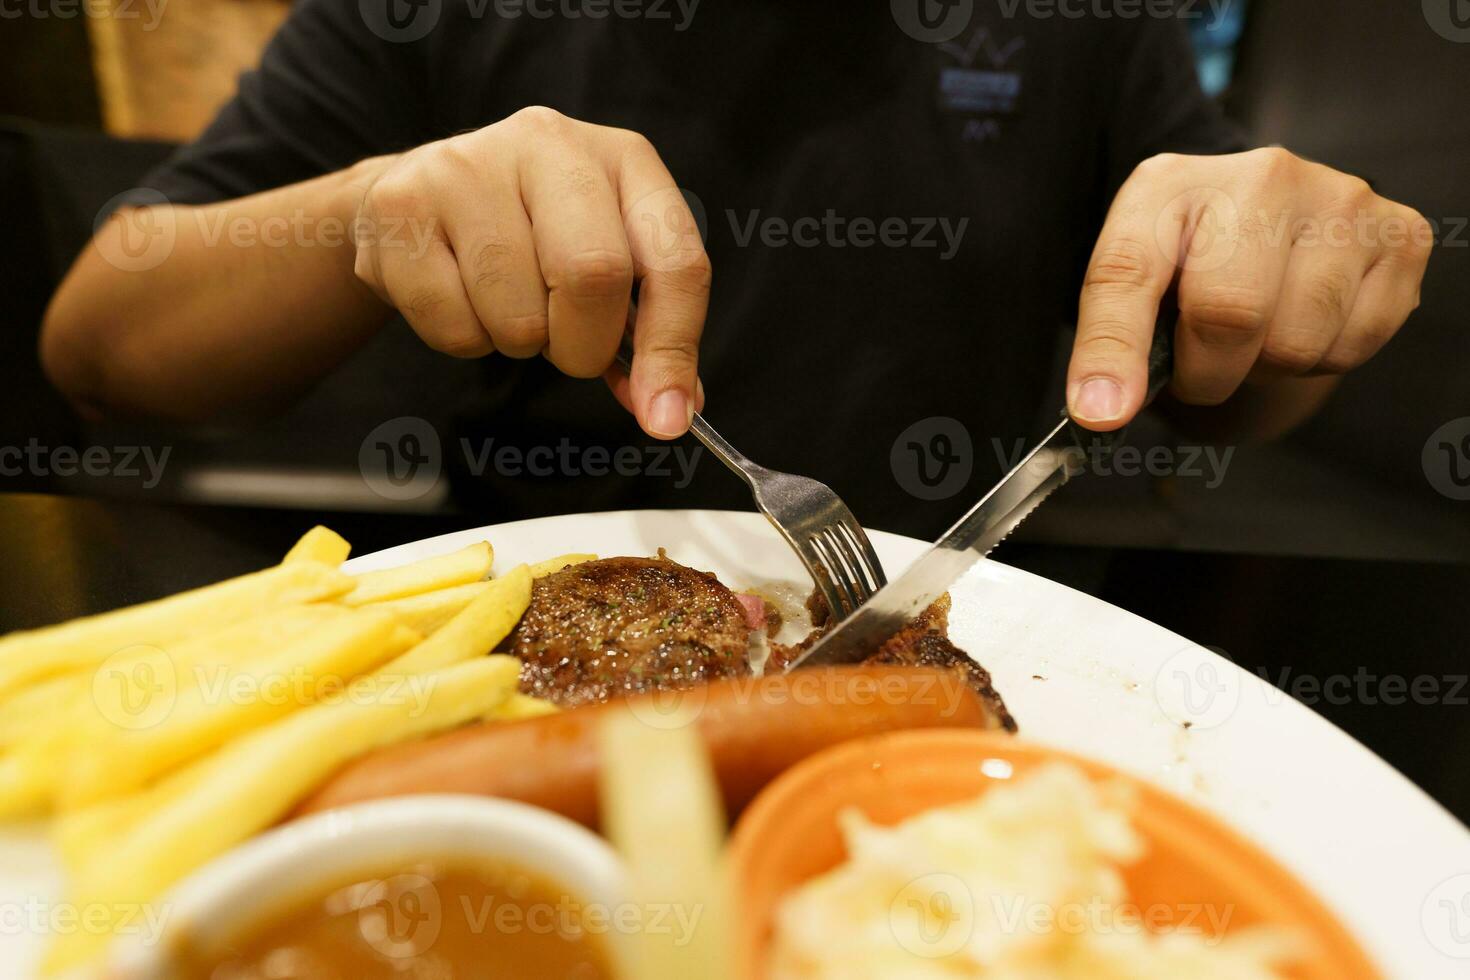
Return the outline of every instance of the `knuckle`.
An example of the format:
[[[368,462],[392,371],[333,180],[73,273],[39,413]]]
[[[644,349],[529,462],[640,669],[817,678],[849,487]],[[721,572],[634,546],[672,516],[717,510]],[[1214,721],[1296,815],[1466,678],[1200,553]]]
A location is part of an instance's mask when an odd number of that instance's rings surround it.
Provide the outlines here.
[[[1315,367],[1313,373],[1321,375],[1339,375],[1348,373],[1360,365],[1366,358],[1359,357],[1355,351],[1342,347],[1334,347],[1334,349],[1324,356]]]
[[[1144,160],[1135,168],[1135,174],[1143,178],[1152,179],[1175,171],[1181,167],[1185,158],[1181,155],[1174,153],[1160,153]]]
[[[1260,360],[1270,366],[1293,375],[1305,374],[1317,367],[1326,353],[1321,344],[1315,343],[1311,337],[1301,334],[1285,333],[1280,336],[1273,335],[1269,337],[1260,355]]]
[[[367,248],[359,248],[354,257],[353,273],[356,278],[376,291],[381,287],[381,278],[376,259]]]
[[[1435,233],[1432,223],[1417,210],[1409,208],[1406,215],[1407,229],[1403,248],[1420,264],[1426,265],[1434,247]]]
[[[497,347],[512,356],[530,357],[538,353],[546,347],[549,336],[549,322],[547,312],[540,312],[518,316],[492,317],[486,326]]]
[[[429,202],[422,182],[415,178],[416,167],[412,165],[403,165],[383,175],[370,186],[364,195],[363,208],[370,214],[385,216],[394,216],[420,214],[428,210]]]
[[[1135,336],[1129,324],[1122,320],[1103,319],[1090,324],[1086,330],[1085,335],[1079,339],[1076,353],[1092,362],[1108,361],[1118,357],[1131,355],[1137,348]]]
[[[549,288],[565,290],[575,295],[597,298],[618,296],[630,293],[634,277],[634,267],[630,256],[623,252],[608,250],[592,250],[572,255],[548,282]]]
[[[520,127],[534,132],[553,133],[563,132],[570,127],[572,120],[557,110],[541,105],[532,105],[518,110],[508,119]]]
[[[516,250],[506,242],[500,239],[488,239],[479,243],[473,250],[471,262],[473,286],[480,289],[490,288],[505,283],[510,279]]]
[[[1266,329],[1269,317],[1266,303],[1259,293],[1250,289],[1217,286],[1205,289],[1182,303],[1181,315],[1195,336],[1209,346],[1234,347],[1253,342],[1255,337]]]
[[[656,154],[656,150],[651,140],[639,131],[627,129],[613,129],[614,137],[623,144],[628,152],[639,154]]]
[[[1260,176],[1267,180],[1273,180],[1294,174],[1302,162],[1300,158],[1282,147],[1265,147],[1246,152],[1245,157],[1257,170]]]
[[[1320,273],[1311,280],[1307,288],[1307,299],[1317,317],[1330,323],[1338,323],[1345,320],[1348,310],[1348,303],[1354,287],[1354,278],[1343,269],[1333,268]]]
[[[1370,184],[1363,178],[1353,175],[1344,175],[1343,196],[1348,200],[1359,206],[1365,206],[1378,200],[1378,196]]]
[[[403,315],[412,320],[430,317],[437,311],[443,307],[447,298],[442,292],[427,286],[417,286],[410,289],[402,302],[397,305]]]
[[[1089,266],[1084,283],[1084,290],[1110,290],[1117,287],[1142,288],[1150,281],[1155,259],[1150,249],[1142,243],[1130,238],[1117,238],[1100,245]]]
[[[679,263],[660,274],[660,278],[672,288],[687,295],[698,296],[708,295],[712,287],[713,270],[711,261],[706,251],[701,247],[689,249],[687,256],[681,256]]]
[[[698,368],[699,353],[697,337],[670,335],[646,342],[637,352],[637,357],[642,370],[651,370],[652,386],[656,389],[691,385]]]
[[[650,355],[656,360],[662,362],[663,366],[679,369],[690,369],[697,363],[699,351],[698,339],[695,335],[671,333],[665,336],[661,336],[649,346],[640,351],[640,355]]]
[[[1407,319],[1409,310],[1400,315],[1396,314],[1382,314],[1366,318],[1354,332],[1358,337],[1358,348],[1365,353],[1364,360],[1379,350],[1395,337]]]

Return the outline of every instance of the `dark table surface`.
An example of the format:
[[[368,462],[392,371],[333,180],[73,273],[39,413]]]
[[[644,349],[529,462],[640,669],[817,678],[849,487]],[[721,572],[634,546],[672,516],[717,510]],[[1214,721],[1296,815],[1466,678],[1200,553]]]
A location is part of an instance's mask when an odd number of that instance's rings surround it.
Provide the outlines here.
[[[1376,751],[1465,821],[1470,821],[1470,664],[1465,633],[1470,606],[1470,565],[1348,561],[1337,559],[1052,546],[1009,542],[996,557],[1120,606],[1220,652],[1292,694]],[[480,523],[464,516],[389,515],[189,506],[20,494],[0,496],[0,630],[34,627],[155,597],[272,564],[311,523],[325,523],[344,534],[359,554]]]

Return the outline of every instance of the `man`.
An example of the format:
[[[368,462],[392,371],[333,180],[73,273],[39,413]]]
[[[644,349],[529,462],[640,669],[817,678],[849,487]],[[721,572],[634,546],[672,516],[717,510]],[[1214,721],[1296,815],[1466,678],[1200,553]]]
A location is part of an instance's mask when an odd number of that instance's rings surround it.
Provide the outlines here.
[[[46,372],[84,413],[205,419],[284,406],[369,340],[395,309],[426,344],[453,357],[488,358],[487,406],[468,427],[492,450],[598,446],[605,455],[646,442],[587,378],[606,377],[647,437],[677,439],[707,398],[711,420],[753,459],[828,481],[869,524],[932,536],[995,476],[982,440],[1035,431],[1059,324],[1077,323],[1065,396],[1074,418],[1101,432],[1128,424],[1145,400],[1145,358],[1162,302],[1178,298],[1177,371],[1167,406],[1206,430],[1238,436],[1279,434],[1318,408],[1338,376],[1370,359],[1414,310],[1431,243],[1429,225],[1414,211],[1376,196],[1365,182],[1272,148],[1248,152],[1198,86],[1179,14],[1048,16],[1011,3],[825,4],[771,0],[714,4],[361,0],[303,0],[211,129],[147,181],[155,196],[103,226],[58,291],[43,328]],[[741,486],[705,459],[691,484],[639,466],[591,479],[566,460],[532,477],[497,467],[465,485],[512,515],[650,505],[746,507]],[[947,507],[897,478],[889,457],[956,423],[976,437],[978,470]],[[143,224],[168,230],[165,256],[129,262],[128,232]],[[631,381],[608,369],[632,308],[635,357]]]

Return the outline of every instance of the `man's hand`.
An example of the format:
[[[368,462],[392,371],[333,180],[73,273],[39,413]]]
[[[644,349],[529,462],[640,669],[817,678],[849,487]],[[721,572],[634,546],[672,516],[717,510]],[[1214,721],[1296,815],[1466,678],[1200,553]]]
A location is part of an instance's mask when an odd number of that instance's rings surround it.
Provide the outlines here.
[[[421,256],[367,234],[359,240],[355,274],[402,315],[429,347],[457,357],[481,357],[496,351],[515,359],[543,355],[569,376],[588,378],[607,373],[627,323],[633,284],[639,282],[632,379],[610,372],[608,381],[648,434],[665,439],[684,434],[701,396],[697,371],[698,345],[707,309],[711,271],[695,221],[671,175],[647,140],[633,132],[583,123],[540,107],[527,109],[484,129],[431,143],[385,162],[364,190],[355,227],[385,230],[405,223],[433,230],[429,250]]]
[[[1244,383],[1345,373],[1370,359],[1398,330],[1418,304],[1420,287],[1433,242],[1433,229],[1417,212],[1376,195],[1364,181],[1297,158],[1284,150],[1268,149],[1228,157],[1159,156],[1143,163],[1118,193],[1090,262],[1081,297],[1077,337],[1068,377],[1068,403],[1072,416],[1091,429],[1108,432],[1126,424],[1141,410],[1147,386],[1147,357],[1162,298],[1176,287],[1180,316],[1176,337],[1173,395],[1188,405],[1218,405]]]

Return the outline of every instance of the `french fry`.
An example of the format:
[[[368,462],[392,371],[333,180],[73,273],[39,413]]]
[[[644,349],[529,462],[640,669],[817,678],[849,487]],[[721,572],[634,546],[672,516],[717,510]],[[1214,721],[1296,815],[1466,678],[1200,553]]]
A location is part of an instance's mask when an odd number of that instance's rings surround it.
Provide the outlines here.
[[[598,559],[596,554],[570,553],[532,564],[530,567],[533,578],[541,578],[577,564]]]
[[[69,770],[58,800],[64,809],[84,806],[134,791],[169,770],[194,759],[232,739],[337,691],[346,681],[395,657],[419,638],[388,613],[380,610],[354,610],[254,659],[217,672],[215,678],[185,687],[163,705],[164,709],[144,727],[117,727],[109,737],[92,740],[70,753]]]
[[[490,586],[489,581],[478,581],[403,597],[395,599],[379,600],[368,605],[390,609],[402,618],[404,622],[427,636],[441,627]],[[568,554],[529,566],[532,578],[540,578],[575,564],[597,558],[590,554]]]
[[[11,778],[0,780],[0,817],[45,809],[54,802],[61,782],[72,773],[72,759],[111,738],[122,726],[149,727],[169,712],[180,691],[197,683],[200,667],[224,667],[293,642],[324,623],[353,615],[343,607],[321,603],[278,608],[162,649],[143,645],[121,651],[94,669],[77,671],[23,690],[7,706],[6,719],[15,717],[24,734],[11,748],[18,761],[10,763]],[[18,713],[42,688],[58,687],[55,710]],[[70,696],[61,700],[66,686],[71,686]]]
[[[315,561],[335,567],[341,565],[350,554],[351,546],[343,537],[325,526],[317,525],[312,528],[301,537],[283,558],[283,565],[301,561]]]
[[[381,608],[391,611],[407,625],[427,636],[433,633],[450,620],[490,587],[491,581],[479,581],[399,598],[368,603],[364,608]]]
[[[403,654],[378,669],[377,674],[384,677],[407,676],[440,669],[461,661],[487,654],[514,629],[530,603],[531,577],[528,567],[522,564],[503,577],[487,583],[488,588],[443,627]]]
[[[91,806],[59,815],[50,823],[49,836],[65,867],[73,871],[81,869],[100,854],[110,840],[124,835],[146,815],[151,804],[151,793],[141,792],[108,800]]]
[[[428,592],[477,581],[485,578],[493,563],[493,550],[488,542],[481,541],[449,554],[431,557],[402,566],[356,575],[356,586],[341,599],[343,603],[354,606]]]
[[[423,704],[392,695],[396,688],[384,685],[382,698],[368,702],[348,700],[310,707],[233,742],[198,764],[197,774],[179,773],[173,780],[194,779],[187,788],[149,812],[122,838],[97,856],[78,874],[74,893],[80,900],[109,910],[156,900],[170,885],[227,849],[276,822],[326,777],[348,761],[375,748],[451,728],[487,714],[516,688],[520,663],[513,657],[497,655],[467,661],[428,675],[430,693]],[[106,927],[62,933],[47,953],[42,967],[49,973],[84,965],[104,949],[116,921]]]
[[[5,820],[33,816],[44,812],[49,802],[52,783],[52,763],[40,747],[24,744],[0,757],[0,820]]]
[[[0,716],[0,749],[11,748],[37,734],[71,709],[75,702],[86,696],[88,680],[85,672],[73,671],[37,683],[22,689],[6,702]]]
[[[96,666],[118,651],[141,644],[165,646],[202,631],[219,627],[281,605],[318,601],[343,595],[355,586],[352,577],[319,562],[301,561],[268,569],[143,604],[35,630],[13,633],[0,639],[0,699],[7,698],[28,684],[75,669]]]
[[[629,874],[629,900],[643,908],[663,906],[703,912],[691,936],[677,937],[670,931],[642,930],[633,937],[626,951],[631,960],[627,974],[643,980],[681,980],[690,976],[720,980],[731,977],[732,955],[725,927],[729,903],[722,852],[725,830],[723,805],[707,750],[696,726],[665,728],[651,726],[629,711],[611,714],[601,727],[600,806],[605,834],[625,859]]]
[[[140,716],[150,708],[149,700],[162,692],[148,685],[166,683],[167,693],[198,676],[203,668],[216,667],[242,661],[287,644],[334,617],[349,615],[345,608],[327,603],[282,606],[224,627],[184,639],[166,650],[144,644],[115,653],[97,667],[72,671],[24,688],[8,701],[0,721],[0,748],[26,740],[46,737],[50,731],[79,724],[78,708],[90,714]]]
[[[511,721],[537,717],[547,714],[556,713],[559,709],[551,702],[516,692],[485,716],[486,721]]]

